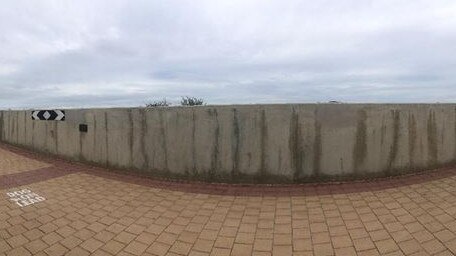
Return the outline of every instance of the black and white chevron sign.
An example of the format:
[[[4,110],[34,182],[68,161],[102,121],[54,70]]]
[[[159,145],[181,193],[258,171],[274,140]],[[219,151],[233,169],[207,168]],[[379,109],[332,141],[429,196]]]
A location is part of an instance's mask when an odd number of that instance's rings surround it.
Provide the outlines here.
[[[65,111],[61,110],[35,110],[37,111],[32,111],[32,119],[35,120],[47,120],[64,121],[65,119]]]

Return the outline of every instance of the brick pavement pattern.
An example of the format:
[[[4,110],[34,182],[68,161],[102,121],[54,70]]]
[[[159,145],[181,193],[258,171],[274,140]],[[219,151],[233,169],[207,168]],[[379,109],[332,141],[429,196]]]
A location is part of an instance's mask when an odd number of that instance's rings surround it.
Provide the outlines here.
[[[50,166],[48,164],[15,154],[9,151],[0,148],[0,175],[5,175],[18,173],[26,171],[29,171],[42,168]]]
[[[247,186],[240,190],[231,190],[223,186],[217,191],[217,185],[206,185],[213,189],[196,193],[188,188],[206,186],[198,183],[175,186],[183,189],[168,188],[159,181],[144,182],[145,178],[126,178],[102,169],[56,159],[50,159],[8,146],[2,145],[0,155],[0,255],[345,255],[456,255],[456,177],[453,169],[443,170],[437,175],[415,177],[413,184],[398,182],[376,182],[387,186],[363,186],[363,190],[350,193],[340,192],[350,184],[337,185],[330,187],[326,185],[293,186],[287,188],[294,193],[285,194],[287,187],[279,187],[280,193],[275,195]],[[32,205],[21,207],[10,201],[6,193],[26,188],[44,196],[46,200]],[[323,187],[325,191],[314,193],[315,187]],[[256,193],[248,193],[249,188]],[[236,195],[242,192],[246,195]]]

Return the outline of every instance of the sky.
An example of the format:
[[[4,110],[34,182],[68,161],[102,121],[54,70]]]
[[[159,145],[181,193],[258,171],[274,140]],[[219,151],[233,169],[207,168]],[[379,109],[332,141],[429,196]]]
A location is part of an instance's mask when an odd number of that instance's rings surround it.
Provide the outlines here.
[[[177,105],[181,96],[193,96],[202,98],[209,104],[302,103],[337,101],[352,103],[368,103],[456,102],[456,1],[452,0],[187,0],[78,0],[2,1],[0,11],[0,108],[46,108],[113,107],[139,106],[165,98]]]

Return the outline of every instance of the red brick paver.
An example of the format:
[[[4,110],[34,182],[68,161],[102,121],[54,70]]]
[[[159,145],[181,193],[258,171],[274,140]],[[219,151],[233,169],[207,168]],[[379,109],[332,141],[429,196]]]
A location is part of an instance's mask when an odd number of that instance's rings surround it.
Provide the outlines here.
[[[6,168],[0,170],[0,255],[220,255],[456,255],[456,177],[453,169],[442,169],[425,174],[375,181],[327,185],[255,186],[221,185],[164,181],[114,173],[102,169],[49,158],[8,146],[1,146],[0,160],[5,153],[12,171],[20,165],[27,165],[31,169],[13,173]],[[45,201],[22,207],[10,201],[6,193],[25,188],[45,197]],[[275,189],[279,190],[278,194],[270,193]]]
[[[20,173],[25,171],[29,171],[46,167],[51,166],[47,163],[41,162],[21,155],[15,154],[5,149],[0,148],[0,155],[2,156],[0,159],[0,171],[1,175],[4,175]]]

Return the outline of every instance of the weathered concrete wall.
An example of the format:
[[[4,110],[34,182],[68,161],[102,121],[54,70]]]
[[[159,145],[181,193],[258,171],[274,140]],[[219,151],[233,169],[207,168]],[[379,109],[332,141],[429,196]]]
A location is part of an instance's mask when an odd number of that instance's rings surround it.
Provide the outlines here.
[[[31,119],[31,111],[1,111],[0,116],[0,140],[7,142],[58,155],[108,166],[142,171],[151,174],[219,181],[240,182],[298,182],[328,177],[393,175],[401,172],[428,169],[456,162],[456,104],[409,104],[397,105],[381,104],[300,104],[296,105],[260,105],[117,109],[92,109],[66,110],[66,121],[35,121]],[[79,132],[79,124],[88,124],[88,133]]]

